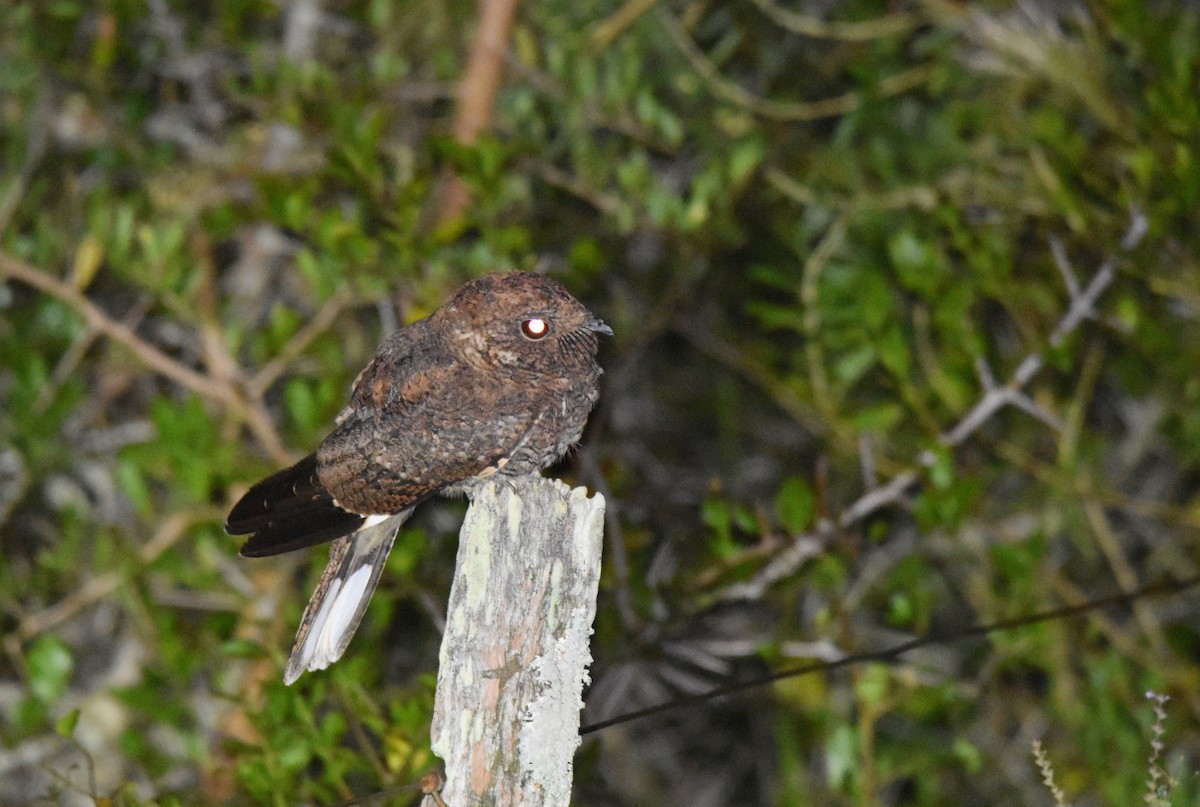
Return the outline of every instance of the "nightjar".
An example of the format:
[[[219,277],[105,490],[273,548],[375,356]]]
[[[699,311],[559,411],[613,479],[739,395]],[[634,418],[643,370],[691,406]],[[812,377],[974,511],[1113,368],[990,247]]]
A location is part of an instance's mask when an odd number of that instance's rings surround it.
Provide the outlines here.
[[[341,657],[360,622],[400,526],[418,504],[434,494],[461,493],[488,476],[534,474],[557,460],[578,440],[599,394],[598,335],[613,332],[554,280],[531,273],[492,274],[466,283],[437,312],[389,336],[354,384],[349,404],[337,417],[334,429],[313,454],[252,486],[233,508],[225,525],[229,534],[250,536],[240,551],[246,557],[268,556],[333,541],[329,563],[305,611],[284,675],[290,685],[306,670],[323,669]]]

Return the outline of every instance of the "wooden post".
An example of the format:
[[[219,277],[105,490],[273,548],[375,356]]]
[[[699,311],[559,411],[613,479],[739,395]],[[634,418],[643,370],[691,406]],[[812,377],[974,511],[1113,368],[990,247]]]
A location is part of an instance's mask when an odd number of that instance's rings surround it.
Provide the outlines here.
[[[584,488],[571,489],[556,480],[530,477],[483,484],[473,492],[462,530],[441,650],[432,731],[432,750],[444,760],[447,780],[441,794],[448,807],[472,807],[477,804],[532,807],[567,807],[570,801],[573,755],[578,745],[582,687],[588,681],[589,643],[599,581],[605,500],[598,494],[589,499]]]

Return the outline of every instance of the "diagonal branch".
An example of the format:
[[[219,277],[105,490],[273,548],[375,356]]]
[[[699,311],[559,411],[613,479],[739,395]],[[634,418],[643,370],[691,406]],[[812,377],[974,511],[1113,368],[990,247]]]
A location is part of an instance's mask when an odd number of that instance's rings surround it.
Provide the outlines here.
[[[867,491],[834,518],[822,520],[814,529],[795,537],[792,543],[747,581],[729,586],[717,595],[718,599],[760,599],[771,585],[790,576],[814,554],[814,544],[831,535],[835,527],[845,529],[883,508],[901,502],[922,477],[918,470],[906,470],[884,485]],[[1055,428],[1058,419],[1044,411],[1022,389],[1046,363],[1042,353],[1031,352],[1018,366],[1004,386],[997,384],[989,368],[980,362],[979,371],[984,392],[979,401],[950,429],[938,437],[939,443],[948,448],[958,447],[975,433],[1000,409],[1012,403]],[[1095,306],[1100,297],[1115,279],[1118,256],[1109,256],[1084,288],[1067,283],[1070,303],[1048,340],[1051,347],[1056,347],[1085,320],[1095,316]],[[1148,229],[1148,219],[1139,209],[1131,209],[1130,225],[1120,243],[1121,253],[1127,253],[1138,245]],[[925,450],[918,456],[918,464],[924,468],[930,468],[938,458],[933,450]]]
[[[473,145],[490,125],[496,98],[503,74],[504,58],[514,20],[517,0],[478,0],[479,17],[470,55],[458,92],[458,107],[453,128],[454,140],[465,145]],[[463,215],[470,201],[469,190],[461,177],[453,176],[445,189],[440,205],[438,220],[443,224],[457,220]]]
[[[660,7],[656,12],[660,23],[672,41],[699,75],[708,82],[715,95],[768,119],[783,121],[812,121],[849,114],[857,109],[862,101],[862,94],[854,91],[821,100],[808,102],[787,102],[759,97],[721,74],[719,70],[696,44],[676,18]],[[874,93],[880,97],[899,95],[922,85],[932,76],[933,68],[929,65],[919,65],[879,80]]]
[[[790,32],[814,38],[838,40],[846,42],[863,42],[911,32],[923,23],[922,17],[912,13],[894,13],[875,19],[855,22],[829,21],[797,13],[777,4],[771,0],[751,0],[763,13],[782,28]]]
[[[232,404],[230,390],[225,387],[214,387],[210,378],[183,365],[136,335],[127,325],[112,318],[72,286],[4,252],[0,252],[0,272],[14,278],[47,294],[68,305],[84,318],[88,325],[128,348],[147,366],[184,387],[203,396],[216,399],[223,403]]]
[[[122,571],[109,571],[89,579],[68,596],[45,609],[28,614],[19,623],[12,636],[16,642],[26,641],[61,624],[89,605],[107,597],[129,581],[129,573]],[[139,569],[145,569],[183,537],[194,523],[212,518],[214,514],[206,512],[176,513],[168,516],[154,534],[138,551]]]
[[[263,405],[247,398],[232,382],[215,378],[212,374],[200,373],[175,360],[136,334],[128,325],[111,317],[76,288],[0,250],[0,275],[14,278],[66,304],[84,319],[88,326],[126,347],[146,366],[190,391],[226,406],[244,422],[273,459],[282,463],[291,458]]]
[[[311,319],[307,322],[290,338],[277,355],[261,367],[245,384],[253,396],[260,397],[276,382],[309,345],[329,328],[337,317],[352,300],[352,294],[344,287],[337,290],[316,313]]]

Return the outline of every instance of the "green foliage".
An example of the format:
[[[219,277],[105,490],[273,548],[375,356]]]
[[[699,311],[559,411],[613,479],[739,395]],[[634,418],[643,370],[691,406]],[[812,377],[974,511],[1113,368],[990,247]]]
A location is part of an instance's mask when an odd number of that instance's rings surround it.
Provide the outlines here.
[[[814,513],[814,498],[811,488],[805,480],[799,477],[790,477],[785,480],[775,498],[775,510],[781,523],[790,533],[799,534],[809,527]]]
[[[475,3],[325,3],[309,52],[283,56],[291,4],[55,0],[0,8],[0,251],[59,283],[39,291],[0,265],[0,667],[0,748],[42,757],[0,782],[0,803],[73,793],[121,804],[331,804],[409,783],[436,764],[427,745],[438,632],[461,505],[431,503],[400,535],[359,636],[338,665],[284,688],[278,668],[324,558],[244,562],[221,527],[228,505],[251,481],[317,446],[385,329],[428,315],[461,280],[491,270],[540,269],[556,273],[618,332],[602,349],[607,386],[581,461],[560,470],[584,484],[601,468],[626,552],[607,556],[594,648],[594,701],[620,711],[754,672],[888,646],[920,634],[1028,613],[1196,568],[1200,453],[1200,254],[1195,217],[1200,198],[1200,17],[1179,3],[1095,3],[1069,11],[1036,4],[835,4],[818,20],[811,4],[666,4],[551,2],[519,8],[489,131],[469,146],[451,137],[456,91],[475,26]],[[1195,595],[914,652],[898,661],[779,681],[766,693],[620,729],[620,742],[585,747],[576,770],[579,803],[692,804],[702,799],[787,804],[1025,803],[1047,794],[1020,738],[1037,726],[1064,792],[1128,804],[1146,795],[1145,689],[1176,694],[1155,799],[1179,805],[1196,801],[1197,724],[1184,705],[1197,689]],[[1043,363],[1010,403],[954,433],[990,390],[1003,390],[1029,356]],[[1056,337],[1075,296],[1110,258],[1118,271],[1087,317]],[[472,200],[457,218],[439,212],[452,174]],[[1134,250],[1120,246],[1135,208],[1149,228]],[[852,508],[897,480],[908,482],[860,513]]]
[[[28,668],[31,695],[43,704],[51,704],[66,692],[69,676],[74,666],[72,655],[69,647],[60,638],[48,633],[31,644],[26,657]]]

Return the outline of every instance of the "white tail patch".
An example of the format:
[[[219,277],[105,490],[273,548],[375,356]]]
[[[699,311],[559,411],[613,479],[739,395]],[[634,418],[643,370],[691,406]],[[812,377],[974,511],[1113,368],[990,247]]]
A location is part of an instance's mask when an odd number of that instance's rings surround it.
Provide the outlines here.
[[[341,657],[360,623],[399,529],[411,512],[411,508],[393,516],[367,516],[357,532],[333,542],[329,563],[304,613],[284,675],[285,683],[292,684],[304,671],[324,669]]]
[[[363,565],[354,571],[346,582],[341,591],[334,595],[327,620],[321,633],[317,638],[317,654],[324,654],[322,668],[336,660],[342,654],[338,647],[338,640],[347,633],[358,609],[360,602],[365,607],[373,590],[368,591],[373,569],[369,566]],[[313,661],[318,662],[322,660],[319,656]]]

